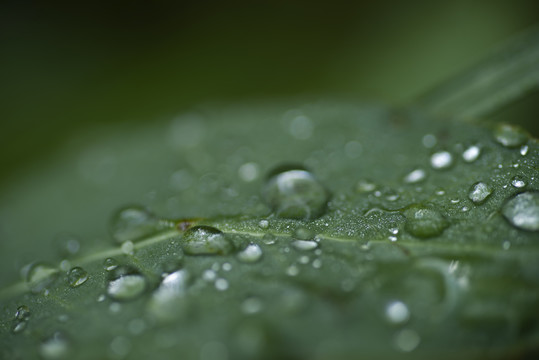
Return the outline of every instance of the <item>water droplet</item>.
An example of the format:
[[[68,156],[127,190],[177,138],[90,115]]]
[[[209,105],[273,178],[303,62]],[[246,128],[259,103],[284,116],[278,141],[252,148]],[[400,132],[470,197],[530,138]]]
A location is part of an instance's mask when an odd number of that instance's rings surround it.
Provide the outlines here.
[[[293,236],[295,239],[302,240],[310,240],[314,237],[314,233],[310,230],[308,228],[302,227],[298,227],[294,232]]]
[[[299,115],[292,120],[290,124],[289,130],[291,135],[297,139],[301,140],[305,140],[309,139],[312,135],[314,130],[314,125],[310,118],[303,115]]]
[[[437,143],[437,139],[435,135],[431,134],[427,134],[423,136],[422,141],[423,145],[427,148],[431,148],[435,146]]]
[[[25,305],[22,305],[18,307],[16,312],[15,315],[15,319],[18,320],[28,320],[30,316],[31,313],[29,307]]]
[[[292,167],[288,166],[277,169],[271,173],[263,190],[264,197],[269,206],[276,212],[278,217],[306,220],[316,218],[322,215],[326,208],[329,196],[327,191],[311,173],[298,167]]]
[[[58,278],[59,274],[59,270],[51,265],[43,263],[35,263],[30,266],[27,273],[26,280],[29,287],[32,292],[38,293],[45,289],[50,285]]]
[[[520,153],[522,156],[526,156],[528,152],[529,148],[528,145],[523,145],[520,149]]]
[[[418,334],[414,330],[408,329],[404,329],[396,334],[394,339],[394,343],[397,349],[404,352],[409,352],[414,350],[419,344],[421,339]]]
[[[526,184],[524,180],[518,176],[514,176],[511,182],[511,183],[513,187],[518,188],[522,188],[526,186]]]
[[[215,271],[210,269],[208,269],[203,272],[202,277],[205,281],[211,282],[215,280],[217,275]]]
[[[498,124],[494,130],[494,136],[496,141],[502,145],[509,148],[518,147],[525,144],[528,139],[528,134],[522,129],[516,126],[507,124]]]
[[[241,179],[246,182],[251,182],[257,179],[259,175],[259,168],[258,164],[251,162],[242,165],[238,170],[238,174],[240,178]]]
[[[19,333],[25,330],[27,326],[28,322],[27,320],[19,320],[21,321],[16,321],[14,325],[13,324],[12,332],[16,334],[17,333]]]
[[[110,231],[112,236],[117,243],[123,243],[127,241],[134,241],[153,233],[159,230],[159,221],[148,210],[141,206],[128,206],[119,210],[113,215],[110,227]]]
[[[126,255],[134,255],[134,250],[135,250],[133,242],[128,240],[123,243],[122,242],[121,249],[122,253],[123,253]]]
[[[173,272],[165,276],[157,290],[154,292],[152,300],[161,303],[167,302],[174,298],[184,295],[187,289],[188,283],[190,279],[189,273],[184,269]]]
[[[520,229],[531,231],[539,231],[539,192],[524,192],[517,195],[506,202],[502,208],[502,214],[511,224]]]
[[[69,286],[74,288],[80,286],[85,283],[88,279],[89,278],[88,274],[83,268],[79,267],[73,267],[68,273],[67,278],[67,282]]]
[[[248,263],[252,263],[256,262],[261,258],[262,254],[262,249],[257,244],[251,243],[244,250],[240,252],[237,256],[240,261]]]
[[[107,271],[111,271],[115,270],[118,266],[118,261],[113,258],[108,258],[104,260],[103,264],[103,268]]]
[[[228,289],[229,285],[228,281],[226,279],[222,278],[218,278],[215,282],[215,288],[220,291],[224,291]]]
[[[422,169],[416,169],[411,172],[404,177],[404,182],[409,183],[411,184],[416,183],[423,181],[426,177],[427,176],[426,172]]]
[[[258,226],[263,229],[267,229],[269,226],[269,221],[264,219],[259,221]]]
[[[312,263],[313,268],[318,269],[322,267],[322,261],[319,259],[315,259]]]
[[[430,160],[431,166],[435,169],[446,169],[450,167],[453,163],[453,156],[447,151],[440,151],[432,154]]]
[[[477,160],[480,155],[481,151],[480,147],[476,145],[473,145],[469,147],[462,153],[462,156],[463,160],[470,163],[475,161],[476,160]]]
[[[296,240],[291,243],[294,248],[301,251],[307,251],[316,249],[318,247],[318,243],[314,241],[302,240]]]
[[[275,236],[274,236],[270,234],[266,234],[262,237],[262,241],[267,245],[271,245],[275,244],[276,240]]]
[[[408,321],[410,317],[410,313],[408,308],[403,302],[399,301],[393,301],[387,305],[385,313],[386,317],[391,323],[396,324],[403,324]]]
[[[287,268],[286,273],[290,276],[297,276],[299,273],[299,268],[297,266],[293,265],[292,265]]]
[[[232,270],[232,265],[230,263],[226,262],[224,263],[223,263],[221,267],[223,271],[227,271],[227,272]]]
[[[371,192],[375,190],[376,188],[376,184],[373,183],[373,182],[365,180],[362,180],[358,182],[356,187],[357,191],[363,193],[367,192]]]
[[[67,358],[69,350],[69,344],[66,338],[62,333],[56,332],[53,336],[47,339],[41,343],[39,350],[41,356],[46,359],[58,359]]]
[[[427,238],[440,235],[449,225],[446,219],[440,212],[433,208],[419,205],[413,205],[404,210],[404,215],[406,218],[405,230],[415,236],[422,238]]]
[[[79,252],[80,248],[80,242],[78,238],[72,234],[64,233],[65,234],[60,234],[55,238],[54,242],[55,246],[59,249],[59,252],[62,257],[69,257],[75,255]]]
[[[241,303],[241,308],[243,313],[248,315],[257,313],[261,311],[263,306],[261,300],[255,297],[250,297],[243,301],[242,305]]]
[[[234,250],[234,246],[222,232],[214,227],[206,226],[195,226],[186,231],[183,238],[183,249],[186,254],[191,255],[225,255],[230,253]]]
[[[485,183],[481,182],[479,182],[474,184],[471,188],[468,196],[470,200],[476,204],[481,204],[491,195],[493,191],[491,187]]]
[[[502,246],[503,250],[509,250],[511,246],[511,242],[507,240],[505,240],[504,242],[503,240]]]
[[[106,291],[108,296],[112,299],[118,301],[129,301],[137,298],[146,290],[147,284],[147,279],[135,269],[127,266],[120,266],[111,273],[111,278],[108,282]]]

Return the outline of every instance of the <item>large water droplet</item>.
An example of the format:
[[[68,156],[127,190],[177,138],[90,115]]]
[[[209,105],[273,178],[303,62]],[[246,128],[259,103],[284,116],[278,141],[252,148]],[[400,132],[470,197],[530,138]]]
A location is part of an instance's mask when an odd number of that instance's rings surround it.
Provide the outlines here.
[[[213,227],[207,226],[195,226],[186,231],[183,238],[183,249],[186,254],[191,255],[225,255],[231,253],[234,249],[233,245],[221,231]]]
[[[83,268],[79,267],[73,267],[68,273],[67,278],[67,282],[69,286],[74,288],[80,286],[85,283],[88,279],[89,278],[88,274]]]
[[[127,266],[121,266],[112,271],[111,278],[108,282],[106,292],[111,299],[119,301],[129,301],[137,298],[146,290],[147,284],[146,278],[135,269]]]
[[[435,169],[446,169],[450,167],[453,163],[453,156],[447,151],[440,151],[432,154],[430,160],[431,166]]]
[[[155,216],[142,206],[129,206],[118,210],[113,216],[110,227],[110,231],[112,236],[116,242],[121,243],[128,241],[134,241],[157,231],[160,229],[158,220]]]
[[[497,142],[506,147],[511,147],[509,148],[518,147],[523,145],[527,142],[528,138],[528,134],[522,129],[516,126],[507,124],[498,124],[494,130],[494,136]]]
[[[69,350],[69,342],[63,334],[56,332],[53,336],[47,339],[41,343],[39,350],[40,353],[43,358],[52,360],[61,359],[67,358]]]
[[[288,166],[279,168],[271,173],[263,190],[264,197],[269,206],[276,212],[279,217],[295,219],[302,219],[306,220],[316,218],[320,216],[324,213],[329,197],[328,193],[319,181],[309,172],[299,167]]]
[[[43,290],[53,283],[59,276],[59,270],[53,266],[48,264],[42,263],[36,263],[32,264],[28,270],[26,277],[26,281],[31,291],[35,293],[41,292]]]
[[[239,253],[237,257],[240,261],[248,263],[252,263],[256,262],[261,258],[262,254],[262,249],[257,244],[251,243],[243,250]]]
[[[469,199],[476,204],[481,204],[491,195],[493,191],[491,187],[487,184],[482,182],[478,182],[472,186],[468,195]]]
[[[404,210],[404,214],[406,218],[405,230],[415,236],[422,238],[427,238],[436,236],[441,234],[449,225],[446,219],[440,212],[433,208],[419,205],[412,205]]]
[[[539,231],[539,192],[525,192],[517,195],[505,203],[502,209],[503,216],[514,226],[521,229],[531,231]]]
[[[470,163],[476,161],[479,156],[481,152],[481,151],[480,147],[476,145],[473,145],[469,147],[462,153],[462,156],[463,160]]]

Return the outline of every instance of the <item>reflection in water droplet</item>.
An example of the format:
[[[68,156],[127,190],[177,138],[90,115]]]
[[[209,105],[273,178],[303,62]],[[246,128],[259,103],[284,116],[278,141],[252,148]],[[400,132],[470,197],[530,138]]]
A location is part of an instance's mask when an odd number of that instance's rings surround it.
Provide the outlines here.
[[[388,321],[394,324],[402,324],[408,321],[410,317],[410,313],[408,308],[403,302],[399,301],[393,301],[387,305],[385,314]]]
[[[59,270],[51,265],[43,263],[36,263],[31,265],[27,272],[26,281],[29,287],[32,292],[36,293],[40,292],[45,289],[50,285],[58,278],[59,274]]]
[[[110,230],[112,236],[117,243],[123,243],[127,241],[134,241],[155,232],[155,231],[159,230],[159,221],[148,210],[141,206],[129,206],[118,210],[113,216],[111,221]]]
[[[493,191],[491,187],[485,183],[481,182],[477,182],[479,183],[473,184],[471,188],[468,196],[470,200],[476,204],[481,204],[491,195]]]
[[[513,187],[518,188],[522,188],[526,186],[526,184],[524,180],[518,176],[516,176],[512,179],[511,183]]]
[[[435,169],[445,169],[449,168],[452,164],[453,163],[453,159],[452,154],[447,151],[440,151],[432,154],[430,160],[431,166]]]
[[[115,270],[118,266],[118,261],[113,258],[106,258],[103,263],[103,267],[106,271],[110,271]]]
[[[524,192],[517,195],[505,203],[502,209],[503,216],[514,226],[520,229],[531,231],[539,231],[539,192]]]
[[[85,283],[88,279],[89,278],[88,274],[83,268],[79,267],[73,267],[68,273],[67,278],[67,282],[69,286],[74,288],[80,286]]]
[[[278,217],[306,220],[316,218],[322,215],[325,211],[329,196],[326,190],[320,183],[310,172],[297,167],[285,167],[276,170],[272,173],[264,187],[263,192],[264,197],[269,206],[276,212]]]
[[[307,251],[316,249],[318,247],[318,243],[314,241],[300,240],[296,240],[291,243],[294,248],[301,251]]]
[[[152,306],[162,307],[166,305],[179,297],[184,296],[187,289],[188,284],[190,277],[189,273],[184,269],[173,272],[166,276],[162,281],[160,285],[157,290],[153,293],[152,298]]]
[[[18,307],[16,312],[15,315],[15,319],[18,320],[28,320],[30,316],[30,311],[29,307],[25,305],[22,305]]]
[[[462,155],[463,160],[470,163],[470,162],[474,162],[479,156],[481,152],[481,151],[480,147],[476,145],[472,145],[463,152]]]
[[[376,188],[376,184],[373,183],[373,182],[365,180],[362,180],[358,182],[356,187],[357,191],[362,193],[367,192],[371,192],[375,190]]]
[[[191,255],[225,255],[231,253],[234,249],[233,245],[221,231],[213,227],[207,226],[195,226],[186,231],[183,238],[183,249],[186,254]]]
[[[498,124],[494,130],[494,136],[496,141],[502,145],[509,148],[518,147],[525,144],[528,140],[528,136],[525,131],[518,127],[513,125],[505,124]]]
[[[53,336],[47,339],[41,343],[39,350],[41,356],[46,359],[58,359],[67,358],[69,350],[69,344],[67,340],[63,334],[56,332]]]
[[[111,280],[108,281],[106,292],[111,299],[119,301],[129,301],[137,298],[146,290],[147,284],[146,278],[135,269],[127,266],[120,266],[113,271],[111,275]]]
[[[433,208],[419,205],[412,205],[404,210],[404,215],[406,218],[405,230],[412,235],[422,238],[427,238],[436,236],[441,234],[449,225],[447,221],[441,213]]]
[[[19,320],[21,321],[16,321],[14,325],[13,324],[12,332],[16,334],[17,333],[19,333],[25,330],[27,326],[28,321],[26,320]]]
[[[397,349],[404,352],[409,352],[414,350],[419,344],[421,339],[418,334],[414,330],[408,329],[404,329],[396,334],[394,339],[394,343]]]
[[[404,177],[404,182],[409,183],[411,184],[416,183],[423,181],[426,177],[427,176],[426,172],[422,169],[416,169],[411,172]]]
[[[240,252],[237,256],[240,261],[248,263],[252,263],[256,262],[261,258],[262,254],[262,249],[257,244],[251,243],[244,250]]]

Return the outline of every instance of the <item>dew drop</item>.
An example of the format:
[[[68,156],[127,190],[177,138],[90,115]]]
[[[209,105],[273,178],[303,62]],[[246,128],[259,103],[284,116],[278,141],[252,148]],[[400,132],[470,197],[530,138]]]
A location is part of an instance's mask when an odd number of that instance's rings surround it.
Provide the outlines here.
[[[402,324],[408,321],[410,317],[410,313],[408,308],[403,302],[399,301],[393,301],[387,305],[385,313],[386,317],[391,323],[396,324]]]
[[[526,156],[528,152],[529,148],[528,145],[523,145],[520,149],[520,153],[522,156]]]
[[[251,182],[255,180],[259,177],[259,168],[258,164],[251,162],[242,165],[238,170],[238,174],[241,180],[245,181],[246,182]]]
[[[513,187],[518,188],[522,188],[526,186],[526,185],[525,181],[521,178],[517,176],[516,176],[512,179],[511,183]]]
[[[525,192],[516,195],[504,204],[502,211],[503,216],[514,226],[522,230],[535,231],[539,231],[539,192]]]
[[[362,180],[358,182],[356,186],[357,191],[361,193],[371,192],[375,190],[376,188],[376,184],[370,181],[364,180]]]
[[[78,287],[85,283],[88,279],[89,278],[88,274],[83,268],[79,267],[73,267],[68,273],[67,278],[67,282],[69,286],[73,288]]]
[[[417,183],[423,181],[426,177],[427,176],[426,172],[422,169],[415,169],[404,177],[404,182],[407,183],[412,184]]]
[[[224,291],[228,289],[229,285],[228,281],[226,279],[222,278],[218,278],[215,282],[215,288],[220,291]]]
[[[277,216],[285,218],[306,220],[316,218],[322,215],[326,208],[329,197],[328,193],[319,181],[309,172],[299,167],[288,166],[279,168],[271,173],[263,189],[263,196],[270,207],[276,212]]]
[[[450,167],[453,163],[453,156],[447,151],[440,151],[432,154],[430,160],[431,166],[435,169],[446,169]]]
[[[264,219],[259,221],[258,226],[262,229],[267,229],[269,226],[269,221]]]
[[[115,270],[118,266],[118,261],[113,258],[108,258],[104,260],[103,264],[103,268],[107,271],[111,271]]]
[[[27,326],[28,321],[26,320],[19,320],[21,321],[16,321],[14,325],[13,326],[12,331],[14,334],[19,333],[25,330]]]
[[[66,358],[68,354],[69,350],[69,344],[66,338],[62,333],[56,332],[53,336],[47,339],[40,344],[39,350],[40,354],[43,358],[52,360]]]
[[[431,134],[427,134],[423,136],[422,141],[423,145],[427,148],[431,148],[435,146],[437,142],[437,139],[435,135]]]
[[[257,313],[261,311],[263,306],[261,300],[255,297],[250,297],[243,301],[242,305],[241,303],[241,308],[243,313],[249,315]]]
[[[175,299],[184,295],[187,289],[190,278],[189,274],[184,268],[167,275],[162,281],[160,285],[157,290],[153,293],[152,298],[153,305],[159,306],[169,302]]]
[[[239,260],[246,263],[253,263],[258,261],[262,256],[262,249],[257,244],[251,243],[243,250],[237,255],[238,259]]]
[[[476,145],[473,145],[469,147],[462,153],[462,156],[463,160],[469,163],[473,162],[479,158],[481,151],[480,147]]]
[[[22,305],[18,307],[16,312],[15,315],[15,319],[18,320],[28,320],[31,314],[29,307],[25,305]]]
[[[291,243],[294,248],[301,251],[307,251],[316,249],[318,247],[318,243],[314,241],[302,240],[296,240]]]
[[[433,208],[419,205],[412,205],[404,210],[404,215],[406,218],[405,230],[409,233],[417,237],[424,238],[428,238],[440,235],[449,225],[446,219],[440,212]]]
[[[394,343],[397,349],[404,352],[409,352],[414,350],[419,344],[421,339],[419,335],[413,330],[409,329],[405,329],[396,334],[394,339]]]
[[[493,191],[491,187],[485,183],[481,182],[479,182],[471,186],[471,188],[468,197],[473,203],[477,204],[481,204],[491,195]]]
[[[121,246],[121,251],[126,255],[134,255],[134,245],[132,241],[128,240],[124,242],[123,242]]]
[[[159,222],[155,217],[155,216],[142,206],[128,206],[117,211],[113,216],[111,221],[110,230],[112,236],[117,243],[123,243],[127,241],[134,241],[153,233],[159,229]]]
[[[511,148],[518,147],[525,144],[528,140],[528,136],[526,132],[522,129],[516,126],[507,124],[498,124],[494,130],[494,136],[496,141],[502,145],[506,147]]]
[[[112,299],[118,301],[129,301],[137,298],[146,290],[147,284],[146,278],[133,268],[126,266],[120,266],[111,273],[111,278],[108,282],[106,291],[108,296]]]
[[[297,266],[293,265],[292,265],[288,267],[286,271],[287,275],[291,276],[293,277],[298,275],[299,273],[299,268]]]
[[[221,231],[213,227],[207,226],[195,226],[186,231],[183,238],[183,249],[186,254],[191,255],[225,255],[231,253],[234,249],[233,245]]]
[[[27,273],[26,280],[27,284],[32,292],[38,293],[45,289],[50,285],[58,278],[59,274],[59,270],[51,265],[43,263],[35,263],[30,266]]]

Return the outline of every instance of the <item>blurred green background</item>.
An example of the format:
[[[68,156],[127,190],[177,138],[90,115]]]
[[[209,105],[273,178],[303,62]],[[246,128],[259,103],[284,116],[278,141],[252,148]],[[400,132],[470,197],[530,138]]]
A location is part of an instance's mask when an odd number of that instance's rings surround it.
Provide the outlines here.
[[[43,2],[18,0],[0,4],[0,120],[0,162],[3,168],[0,184],[16,179],[21,170],[33,163],[47,161],[47,156],[67,141],[71,135],[107,123],[132,123],[149,122],[171,117],[201,102],[246,102],[252,99],[269,99],[289,96],[334,95],[361,100],[371,100],[401,106],[411,102],[430,88],[448,79],[484,57],[494,46],[539,21],[539,4],[536,0],[490,1],[408,1],[404,2],[342,1],[181,1]],[[535,93],[496,115],[503,120],[523,119],[532,124],[538,116],[538,97]]]

